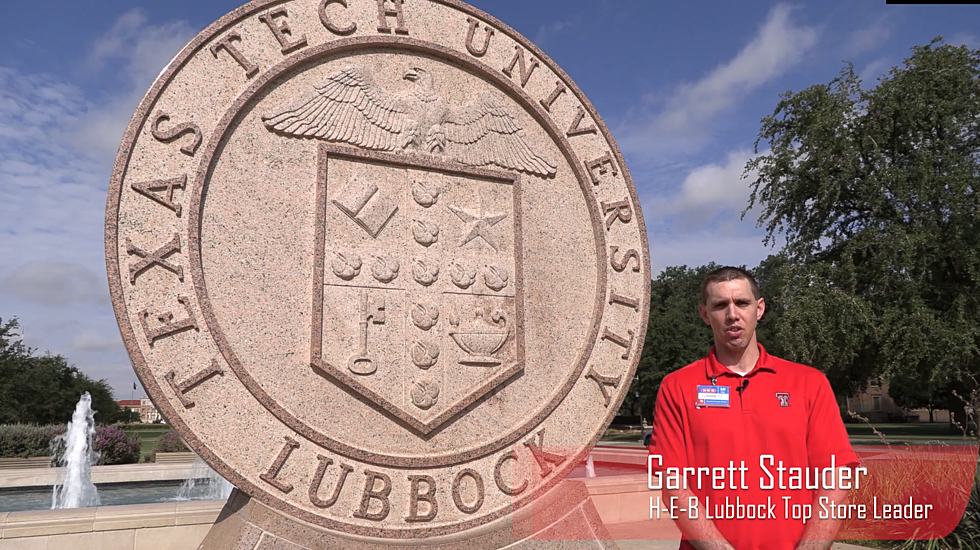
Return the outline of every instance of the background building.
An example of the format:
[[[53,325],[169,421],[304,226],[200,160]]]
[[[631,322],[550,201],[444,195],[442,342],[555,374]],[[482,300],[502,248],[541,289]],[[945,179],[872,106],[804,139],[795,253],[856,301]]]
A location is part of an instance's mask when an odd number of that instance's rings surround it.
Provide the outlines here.
[[[930,413],[928,409],[915,409],[906,411],[899,407],[888,394],[888,382],[871,379],[866,390],[854,396],[847,398],[846,403],[848,410],[855,412],[875,423],[896,422],[930,422]],[[932,421],[938,423],[948,423],[950,418],[947,410],[933,409]]]
[[[117,401],[120,407],[139,413],[140,423],[153,423],[159,420],[162,420],[162,416],[158,412],[149,398],[144,397],[138,400],[125,400]]]

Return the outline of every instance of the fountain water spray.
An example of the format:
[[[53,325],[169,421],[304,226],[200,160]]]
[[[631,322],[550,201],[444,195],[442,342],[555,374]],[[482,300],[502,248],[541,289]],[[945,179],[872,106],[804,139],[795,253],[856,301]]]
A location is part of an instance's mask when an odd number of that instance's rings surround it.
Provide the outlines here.
[[[586,470],[586,477],[591,478],[596,477],[596,474],[594,464],[593,455],[590,453],[587,459]]]
[[[52,458],[59,465],[65,464],[65,476],[62,484],[53,486],[52,503],[51,509],[76,508],[98,506],[100,502],[96,487],[91,480],[91,465],[98,460],[98,453],[94,451],[92,442],[95,431],[94,412],[91,407],[91,395],[85,392],[76,406],[66,433],[55,438],[53,444],[55,451]]]
[[[194,464],[192,474],[179,489],[176,500],[227,500],[234,486],[213,470],[202,460],[198,459]]]

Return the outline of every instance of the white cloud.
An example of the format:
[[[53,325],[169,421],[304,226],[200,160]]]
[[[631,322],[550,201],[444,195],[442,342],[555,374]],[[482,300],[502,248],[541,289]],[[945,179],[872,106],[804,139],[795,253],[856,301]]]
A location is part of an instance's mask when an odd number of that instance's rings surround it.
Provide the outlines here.
[[[668,266],[681,266],[696,267],[713,262],[724,265],[755,267],[764,259],[778,249],[771,249],[762,244],[762,235],[737,235],[728,230],[712,230],[706,229],[697,232],[660,238],[650,235],[651,274],[655,278]]]
[[[967,32],[958,32],[948,37],[946,43],[955,46],[964,45],[972,49],[980,49],[980,37],[974,34]]]
[[[791,9],[785,5],[778,5],[772,10],[757,36],[729,62],[716,68],[697,83],[682,85],[670,102],[663,119],[668,127],[682,128],[692,121],[702,121],[733,105],[740,98],[781,74],[801,60],[803,56],[816,43],[817,33],[814,28],[795,25],[790,19]]]
[[[647,220],[652,268],[654,278],[666,267],[685,265],[693,267],[715,262],[721,265],[745,265],[751,268],[784,245],[785,238],[777,235],[776,248],[763,245],[764,232],[754,227],[758,211],[749,211],[743,221],[740,215],[747,205],[752,183],[756,176],[754,171],[742,177],[746,163],[755,156],[749,149],[730,151],[721,162],[707,164],[688,170],[676,195],[645,201],[643,207]]]
[[[107,351],[123,347],[121,337],[117,334],[113,337],[108,337],[95,330],[87,329],[77,335],[72,341],[71,346],[75,349],[80,351],[99,352]]]
[[[83,65],[89,73],[99,73],[110,61],[122,64],[121,76],[132,82],[134,86],[146,88],[159,72],[195,33],[185,21],[168,22],[158,25],[148,25],[145,13],[138,9],[132,9],[118,18],[112,28],[95,42]]]
[[[49,74],[25,74],[12,68],[0,67],[0,233],[0,257],[7,259],[0,267],[0,277],[14,265],[32,260],[55,261],[94,266],[102,263],[101,250],[106,188],[112,161],[124,129],[137,103],[160,69],[192,34],[185,22],[150,26],[140,11],[130,11],[120,17],[109,31],[98,40],[82,65],[90,76],[104,78],[111,82],[102,96],[87,98],[78,86]],[[109,66],[122,68],[106,77]]]
[[[884,75],[887,70],[890,69],[887,58],[880,58],[871,62],[863,69],[859,72],[859,78],[861,79],[863,88],[870,88],[876,85],[877,79]]]
[[[78,114],[85,106],[78,88],[46,74],[25,75],[7,67],[0,67],[0,140],[3,145],[17,145],[49,137],[49,132],[58,130],[76,121]],[[49,143],[41,143],[47,151],[54,146]]]
[[[9,67],[0,67],[0,259],[0,317],[20,317],[30,346],[63,354],[93,378],[107,378],[118,392],[131,386],[133,374],[118,338],[111,336],[116,327],[105,279],[103,229],[107,186],[114,155],[125,127],[136,105],[159,72],[194,34],[185,22],[151,24],[142,12],[130,11],[121,16],[88,52],[82,52],[74,75],[29,74]],[[89,82],[84,88],[75,82]]]
[[[866,27],[852,32],[845,42],[844,49],[845,54],[849,56],[855,56],[876,50],[886,42],[892,35],[893,31],[892,16],[888,14],[884,14]]]
[[[742,179],[745,165],[753,156],[750,150],[738,150],[727,153],[724,163],[703,165],[689,171],[680,186],[679,192],[673,196],[654,203],[652,213],[656,216],[668,216],[674,218],[682,228],[688,229],[703,225],[716,219],[719,214],[735,212],[739,214],[747,206],[750,189],[749,185],[754,179],[752,172],[747,179]]]
[[[10,294],[22,300],[44,305],[66,305],[75,303],[104,304],[108,299],[108,288],[106,282],[90,270],[80,265],[50,261],[37,261],[24,264],[16,268],[2,280],[1,292]]]
[[[123,82],[121,91],[91,106],[73,133],[73,143],[83,150],[96,154],[114,154],[127,124],[138,103],[160,71],[195,34],[185,21],[170,22],[159,25],[148,25],[145,13],[137,9],[133,9],[120,16],[110,30],[97,40],[82,66],[90,74],[101,74],[108,66],[121,67],[115,76]]]
[[[803,60],[804,56],[816,45],[818,32],[815,28],[794,22],[791,17],[793,9],[783,3],[774,7],[754,38],[732,59],[720,65],[696,82],[682,84],[666,99],[660,112],[636,125],[623,128],[621,143],[626,150],[640,155],[657,154],[668,156],[679,151],[690,152],[701,147],[708,136],[708,123],[716,116],[734,106],[751,92],[772,81]]]
[[[26,75],[12,69],[0,67],[0,197],[0,256],[5,260],[0,266],[0,279],[11,269],[30,261],[53,261],[75,264],[90,265],[101,249],[101,225],[104,217],[105,189],[109,169],[65,143],[64,135],[79,119],[87,105],[80,89],[50,75]]]
[[[535,36],[533,42],[538,46],[543,48],[545,44],[564,31],[578,23],[579,17],[559,20],[541,26]]]

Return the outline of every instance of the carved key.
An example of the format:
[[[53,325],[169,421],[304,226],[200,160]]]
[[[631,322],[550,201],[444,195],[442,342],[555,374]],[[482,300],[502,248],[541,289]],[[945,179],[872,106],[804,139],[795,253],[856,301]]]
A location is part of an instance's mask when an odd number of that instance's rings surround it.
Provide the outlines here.
[[[349,358],[348,369],[355,374],[362,375],[369,375],[374,373],[377,369],[373,359],[368,356],[367,342],[368,338],[368,328],[370,323],[379,324],[385,324],[385,301],[383,296],[379,300],[371,298],[367,293],[362,293],[361,298],[361,305],[359,323],[360,351]]]

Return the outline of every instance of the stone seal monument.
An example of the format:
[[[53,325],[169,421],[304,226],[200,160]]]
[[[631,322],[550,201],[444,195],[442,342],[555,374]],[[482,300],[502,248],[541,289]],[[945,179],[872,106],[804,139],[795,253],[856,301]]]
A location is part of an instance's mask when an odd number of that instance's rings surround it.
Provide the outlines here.
[[[610,423],[630,386],[643,342],[649,305],[650,261],[640,204],[623,159],[599,115],[571,79],[540,50],[504,23],[457,0],[279,0],[251,2],[219,19],[186,45],[159,76],[131,119],[117,156],[109,189],[105,234],[107,266],[114,310],[136,372],[160,412],[195,452],[238,488],[203,548],[380,548],[388,546],[498,548],[551,528],[555,538],[589,527],[584,538],[603,538],[593,508],[558,483],[582,461]],[[534,517],[529,529],[517,529],[521,517]]]

